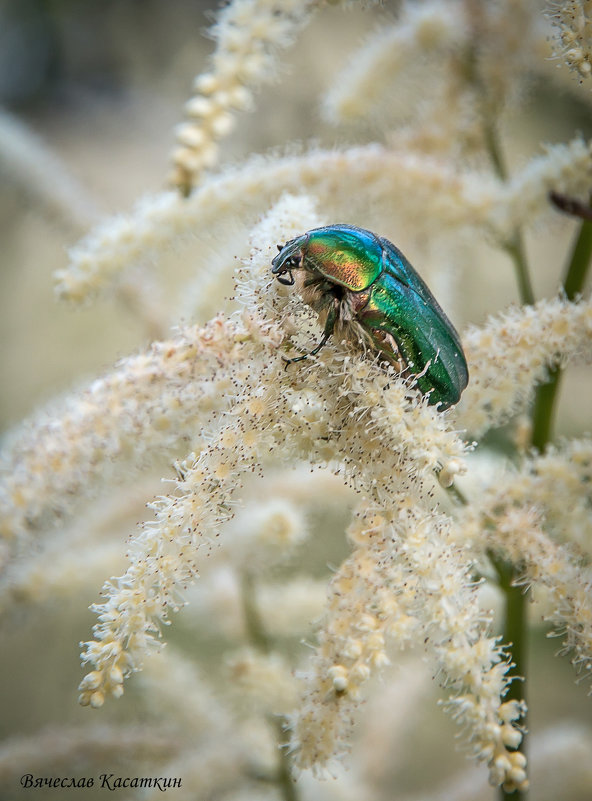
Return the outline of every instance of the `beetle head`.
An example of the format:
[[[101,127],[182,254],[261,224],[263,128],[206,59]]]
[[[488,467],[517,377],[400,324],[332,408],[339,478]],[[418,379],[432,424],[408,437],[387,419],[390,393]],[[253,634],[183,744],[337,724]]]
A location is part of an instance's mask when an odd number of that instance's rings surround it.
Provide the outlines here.
[[[303,267],[303,260],[304,256],[303,247],[307,239],[306,234],[290,241],[283,246],[277,245],[279,252],[272,261],[272,272],[280,283],[291,286],[295,283],[292,271],[299,268]]]

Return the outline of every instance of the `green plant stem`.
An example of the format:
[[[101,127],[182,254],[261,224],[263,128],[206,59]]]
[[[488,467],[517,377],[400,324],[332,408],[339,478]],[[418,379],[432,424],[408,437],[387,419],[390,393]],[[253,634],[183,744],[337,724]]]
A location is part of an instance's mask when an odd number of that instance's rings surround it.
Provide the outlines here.
[[[484,133],[486,148],[495,172],[500,179],[504,181],[508,180],[508,172],[502,152],[497,128],[494,123],[488,122],[484,127]]]
[[[282,721],[276,718],[274,721],[276,729],[279,746],[279,761],[276,782],[285,801],[298,801],[298,795],[295,782],[292,778],[288,756],[286,733]]]
[[[557,366],[549,369],[547,381],[539,386],[536,391],[532,411],[532,446],[542,453],[552,436],[556,402],[561,376],[561,369]]]
[[[504,642],[512,644],[512,657],[516,667],[515,674],[519,676],[524,676],[526,665],[526,627],[525,614],[526,594],[524,589],[513,585],[515,573],[514,565],[504,561],[495,555],[492,561],[498,575],[499,584],[506,597],[506,616],[503,634]],[[508,700],[519,700],[524,699],[524,689],[519,681],[513,681],[506,696]]]
[[[489,553],[498,576],[499,585],[505,595],[505,619],[502,635],[505,646],[511,655],[513,664],[512,675],[514,679],[509,686],[504,700],[526,701],[527,649],[527,617],[526,612],[527,594],[523,588],[514,586],[514,581],[518,571],[516,565],[502,560],[497,556]],[[509,792],[500,787],[499,798],[503,801],[516,801],[526,798],[526,793],[521,791],[513,791]],[[526,727],[526,716],[517,721],[522,727]],[[524,754],[525,735],[519,749]]]
[[[241,574],[241,589],[244,617],[248,641],[258,650],[265,654],[269,654],[271,650],[271,643],[257,609],[255,597],[255,583],[252,575],[246,571]],[[298,801],[298,794],[295,783],[292,778],[286,746],[286,737],[282,720],[275,717],[269,721],[276,730],[278,745],[278,763],[276,775],[269,778],[277,787],[284,801]]]
[[[504,633],[504,641],[511,644],[511,654],[514,665],[513,674],[524,678],[522,685],[514,680],[510,686],[507,696],[510,700],[526,699],[527,656],[526,651],[526,593],[520,588],[513,585],[518,572],[517,567],[506,563],[497,563],[496,568],[500,577],[500,587],[504,590],[506,601],[506,611]],[[558,365],[549,369],[548,380],[537,388],[531,414],[532,424],[532,444],[540,453],[544,451],[552,437],[555,412],[562,371]],[[563,281],[563,289],[568,300],[572,300],[582,291],[592,256],[592,222],[583,220],[574,244]],[[520,276],[528,275],[528,270],[519,266],[523,255],[518,247],[513,256],[517,269],[523,302],[532,303],[535,299],[527,300]],[[525,795],[521,793],[508,793],[501,788],[500,795],[501,801],[517,801]],[[524,738],[520,749],[525,747]],[[522,720],[522,725],[526,725],[526,720]]]
[[[527,663],[527,639],[526,609],[527,595],[523,588],[514,586],[514,581],[519,571],[516,566],[499,558],[494,552],[489,550],[488,554],[498,577],[498,584],[505,597],[505,616],[502,637],[507,651],[511,654],[514,679],[509,686],[504,700],[526,701],[525,690]],[[447,488],[450,497],[459,505],[466,506],[468,501],[464,494],[454,484]],[[500,801],[517,801],[526,797],[524,792],[516,791],[508,792],[500,788]],[[526,717],[519,721],[521,726],[526,726]],[[520,750],[524,752],[523,746],[524,738]]]
[[[592,255],[592,223],[588,220],[583,220],[574,244],[563,282],[563,286],[566,297],[570,300],[574,300],[576,296],[582,292],[589,268],[590,262]]]
[[[519,565],[511,564],[491,554],[493,564],[498,574],[500,588],[505,594],[505,616],[503,628],[503,641],[513,663],[510,674],[511,681],[506,696],[508,700],[526,700],[527,670],[526,638],[527,634],[526,611],[526,592],[513,585],[519,574]],[[523,237],[519,229],[511,241],[504,243],[504,249],[513,261],[521,302],[525,305],[533,305],[535,301]],[[504,181],[508,181],[508,172],[502,152],[497,128],[491,120],[484,128],[487,149],[494,169],[499,178]],[[509,792],[500,786],[499,795],[501,801],[524,801],[526,793],[522,791]],[[522,753],[526,754],[526,731],[518,748]],[[520,725],[526,727],[526,717],[519,721]]]
[[[532,444],[541,454],[552,437],[552,433],[556,404],[562,371],[558,365],[549,370],[549,379],[537,388],[533,405],[532,416],[533,431],[532,436]],[[563,289],[568,300],[573,300],[582,292],[592,256],[592,222],[584,220],[581,224],[573,247],[563,281]]]
[[[271,649],[269,638],[262,623],[256,604],[255,593],[255,587],[253,577],[249,572],[246,571],[241,574],[241,594],[242,598],[243,612],[248,640],[255,648],[263,653],[268,654]]]
[[[548,380],[537,388],[532,410],[532,444],[540,453],[544,451],[552,437],[555,412],[562,371],[559,366],[550,367]],[[587,275],[592,257],[592,223],[584,219],[580,225],[562,283],[567,300],[574,300],[582,291]],[[517,587],[510,587],[511,594],[506,593],[508,607],[506,615],[507,626],[505,639],[511,638],[513,642],[519,642],[520,633],[519,628],[520,603],[525,604],[525,595],[520,591],[521,601],[517,599],[511,600],[512,596],[519,591]],[[524,659],[522,645],[517,652],[513,650],[512,655],[518,669],[519,661]],[[515,698],[511,693],[516,683],[514,682],[508,693],[509,698]],[[501,797],[505,801],[506,796]],[[515,616],[515,620],[510,619]]]
[[[533,305],[535,301],[522,233],[518,230],[513,239],[503,245],[504,249],[512,259],[516,275],[521,302],[526,305]],[[486,147],[495,172],[502,181],[508,181],[508,171],[502,151],[497,128],[495,124],[491,122],[484,125],[484,131]]]
[[[514,238],[510,241],[504,244],[504,249],[510,256],[514,264],[520,298],[523,305],[534,305],[535,298],[530,277],[523,238],[520,232],[517,232]]]
[[[463,492],[454,483],[450,486],[445,488],[447,493],[454,503],[460,506],[467,506],[469,502]]]

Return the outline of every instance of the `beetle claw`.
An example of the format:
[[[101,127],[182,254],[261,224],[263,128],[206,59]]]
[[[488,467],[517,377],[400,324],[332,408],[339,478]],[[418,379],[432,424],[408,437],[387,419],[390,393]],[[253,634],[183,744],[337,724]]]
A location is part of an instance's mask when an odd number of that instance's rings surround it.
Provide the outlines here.
[[[311,352],[298,357],[293,358],[289,358],[281,356],[285,363],[285,370],[291,364],[302,361],[308,359],[309,355],[315,355]]]
[[[295,282],[292,272],[289,270],[287,270],[287,278],[281,274],[276,275],[278,282],[284,285],[289,286],[293,286]]]

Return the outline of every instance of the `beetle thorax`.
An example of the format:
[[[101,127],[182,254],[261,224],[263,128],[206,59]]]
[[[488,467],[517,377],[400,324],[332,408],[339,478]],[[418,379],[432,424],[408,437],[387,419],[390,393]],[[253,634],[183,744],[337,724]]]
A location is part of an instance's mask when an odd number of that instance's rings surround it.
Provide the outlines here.
[[[304,266],[300,269],[297,269],[293,272],[296,288],[305,303],[318,313],[320,313],[327,307],[333,303],[333,299],[342,294],[334,290],[340,289],[330,282],[316,270]]]

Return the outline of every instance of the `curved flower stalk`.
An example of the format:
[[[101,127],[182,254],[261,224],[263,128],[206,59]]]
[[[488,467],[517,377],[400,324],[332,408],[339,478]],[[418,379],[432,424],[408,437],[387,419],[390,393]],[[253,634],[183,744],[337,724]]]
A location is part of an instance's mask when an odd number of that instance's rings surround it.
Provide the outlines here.
[[[195,554],[199,546],[217,533],[222,523],[231,518],[234,504],[233,494],[247,474],[260,468],[261,460],[274,446],[273,440],[257,427],[256,422],[263,414],[268,402],[273,403],[275,397],[257,397],[258,379],[272,377],[251,370],[254,385],[247,385],[254,393],[243,405],[242,413],[248,415],[245,430],[237,429],[237,423],[225,425],[209,442],[200,454],[178,464],[177,495],[162,498],[151,505],[155,513],[155,520],[145,525],[142,535],[133,541],[130,548],[131,565],[125,576],[105,586],[106,601],[94,609],[101,615],[95,631],[96,641],[87,643],[83,660],[93,662],[96,668],[81,684],[81,703],[102,704],[106,693],[121,695],[124,675],[141,667],[145,654],[156,645],[159,625],[167,619],[169,609],[176,611],[183,605],[182,592],[197,575]],[[248,363],[244,349],[242,363]],[[249,392],[243,383],[241,390]]]
[[[176,133],[178,144],[172,155],[173,169],[169,179],[171,184],[179,189],[182,195],[187,196],[200,179],[202,172],[216,164],[218,152],[217,142],[232,130],[235,121],[234,112],[249,109],[253,101],[253,91],[263,84],[274,80],[278,70],[278,54],[291,44],[299,32],[306,24],[319,0],[234,0],[220,11],[217,21],[209,33],[216,42],[216,50],[212,58],[211,70],[196,77],[194,85],[194,94],[185,107],[187,121],[178,126]]]
[[[390,638],[401,647],[418,641],[424,642],[442,682],[452,692],[447,706],[468,735],[475,756],[489,765],[491,781],[509,790],[526,787],[524,755],[514,751],[523,737],[514,724],[522,714],[523,706],[516,702],[502,702],[510,680],[506,674],[509,668],[497,639],[487,636],[488,620],[477,603],[476,587],[469,575],[470,564],[454,539],[454,532],[445,518],[409,505],[406,495],[380,510],[361,509],[350,533],[357,547],[332,580],[327,617],[321,630],[319,650],[314,658],[312,672],[306,675],[302,702],[292,721],[293,733],[292,745],[298,767],[322,767],[345,751],[353,712],[361,694],[361,687],[376,669],[387,663],[386,641]]]
[[[319,635],[319,646],[309,669],[303,676],[302,700],[298,711],[291,718],[291,748],[295,753],[296,767],[322,769],[347,750],[353,722],[352,715],[362,696],[362,687],[373,673],[389,663],[386,640],[389,635],[402,647],[413,642],[418,633],[419,625],[415,617],[408,615],[399,603],[399,588],[405,587],[406,571],[391,559],[393,544],[386,532],[388,525],[385,515],[359,509],[356,522],[350,527],[349,536],[358,545],[353,553],[340,567],[330,584],[328,607]]]
[[[505,185],[505,203],[496,204],[491,217],[490,224],[494,233],[503,243],[510,241],[519,229],[536,219],[543,211],[549,192],[554,191],[587,199],[592,178],[592,142],[587,142],[578,136],[566,144],[548,145],[544,147],[544,154],[533,158],[522,169],[515,172]]]
[[[557,298],[541,301],[534,306],[515,308],[489,320],[484,327],[469,329],[464,335],[463,340],[471,377],[470,383],[454,412],[457,425],[478,436],[508,420],[510,416],[525,408],[532,399],[535,386],[545,380],[550,367],[572,363],[589,364],[592,359],[592,299],[574,303]]]
[[[583,677],[589,678],[592,655],[592,578],[589,569],[582,568],[577,557],[572,556],[567,548],[553,543],[536,524],[536,515],[526,514],[519,510],[513,512],[508,510],[506,516],[499,518],[497,545],[500,552],[508,555],[514,564],[524,565],[524,576],[516,586],[540,584],[547,589],[553,611],[545,615],[545,620],[551,623],[554,628],[552,635],[565,637],[562,652],[571,654],[570,661],[578,673],[584,673]]]
[[[582,787],[589,787],[588,756],[592,747],[592,730],[589,725],[583,725],[573,720],[567,719],[547,727],[539,732],[533,732],[529,741],[529,765],[533,778],[530,790],[537,801],[556,801],[557,797],[576,798]],[[453,776],[433,791],[425,793],[402,796],[403,801],[475,801],[475,799],[487,798],[491,792],[487,785],[481,772],[471,766]]]
[[[93,489],[97,480],[110,474],[117,460],[121,468],[133,461],[138,467],[155,454],[176,455],[180,446],[190,434],[195,435],[195,411],[205,414],[221,408],[225,405],[226,379],[217,377],[220,354],[231,352],[235,328],[222,318],[216,318],[204,328],[186,328],[174,339],[152,345],[148,351],[121,361],[114,372],[96,381],[81,393],[70,398],[60,407],[42,414],[40,419],[13,433],[13,444],[5,454],[3,467],[4,479],[0,487],[1,537],[14,544],[24,535],[69,513],[77,499]]]
[[[34,608],[54,602],[68,604],[91,586],[96,586],[104,581],[104,577],[120,571],[124,561],[121,534],[137,516],[141,515],[146,501],[159,487],[161,470],[156,469],[151,477],[146,476],[117,486],[113,485],[97,499],[89,500],[82,506],[84,523],[75,518],[67,523],[63,517],[53,519],[54,526],[50,532],[45,530],[33,547],[26,547],[26,539],[20,537],[10,553],[9,542],[4,542],[4,564],[0,576],[0,613],[4,614],[17,604]]]
[[[486,146],[480,120],[483,113],[492,121],[520,97],[535,55],[539,55],[544,35],[537,21],[535,0],[501,0],[484,4],[463,0],[451,0],[446,3],[433,0],[429,2],[404,2],[395,21],[382,25],[363,47],[355,54],[324,100],[325,115],[335,124],[372,120],[375,125],[387,130],[391,141],[432,152],[441,151],[456,157],[483,151]],[[415,102],[419,91],[423,102]]]
[[[429,220],[431,237],[454,226],[470,226],[484,229],[500,242],[509,241],[520,226],[549,210],[548,193],[550,188],[573,195],[585,194],[592,180],[592,158],[588,144],[577,137],[571,144],[548,147],[546,155],[536,158],[505,185],[488,173],[454,169],[448,161],[407,150],[393,150],[374,144],[337,151],[313,150],[305,154],[267,160],[261,157],[252,158],[241,167],[230,168],[208,180],[186,201],[171,192],[145,198],[131,215],[116,217],[98,226],[70,251],[70,267],[56,273],[58,295],[78,302],[101,290],[126,268],[165,249],[178,238],[210,228],[230,209],[255,216],[255,211],[276,200],[285,191],[309,191],[337,218],[348,219],[359,202],[361,211],[369,203],[376,203],[417,227],[421,220]],[[356,200],[347,190],[353,181],[360,188]]]
[[[452,2],[445,5],[438,0],[432,2],[416,3],[404,2],[396,21],[390,25],[382,24],[359,51],[355,53],[324,100],[324,114],[334,124],[348,123],[365,117],[386,101],[385,95],[410,65],[417,66],[428,62],[432,68],[448,54],[462,45],[467,36],[460,2]]]
[[[491,550],[516,566],[521,574],[518,585],[542,585],[548,591],[552,610],[545,618],[556,627],[556,634],[565,636],[564,652],[573,651],[572,664],[579,670],[589,671],[589,664],[592,657],[592,577],[580,554],[569,545],[571,519],[569,508],[565,510],[562,532],[569,542],[565,545],[554,542],[544,530],[546,503],[537,503],[537,465],[539,461],[535,459],[522,471],[517,474],[511,472],[482,493],[479,510],[468,506],[459,530],[470,542],[478,532],[485,533]],[[572,495],[576,496],[578,505],[589,502],[589,490],[583,482],[578,493],[572,485]],[[534,495],[519,494],[526,484],[534,485]],[[587,459],[584,475],[589,475],[590,465]],[[571,497],[567,496],[564,502],[569,503]],[[561,484],[553,489],[561,491]],[[588,510],[588,525],[590,525],[590,514]],[[540,461],[544,466],[545,456]]]
[[[67,269],[56,272],[56,288],[59,295],[68,300],[81,301],[109,284],[125,269],[143,259],[154,256],[181,237],[212,228],[220,217],[231,211],[254,218],[260,209],[274,202],[286,191],[309,191],[336,214],[351,216],[353,199],[345,191],[354,179],[363,190],[360,197],[366,203],[371,199],[397,207],[415,220],[426,214],[434,224],[458,225],[482,222],[501,187],[495,179],[470,172],[460,173],[441,161],[410,152],[392,152],[381,146],[372,144],[343,150],[315,150],[302,154],[270,159],[258,156],[211,177],[186,200],[171,192],[144,198],[130,215],[120,215],[97,226],[70,251],[70,263]],[[339,212],[344,196],[348,198],[347,208]]]
[[[562,442],[558,447],[549,447],[544,454],[525,462],[519,476],[515,476],[506,490],[510,493],[522,488],[524,498],[528,498],[531,504],[543,510],[545,531],[549,532],[555,540],[572,546],[590,561],[592,557],[592,532],[590,510],[592,502],[592,442],[588,437],[577,440]]]
[[[273,296],[269,292],[270,243],[290,235],[285,222],[290,219],[293,233],[300,230],[308,214],[307,228],[314,224],[311,210],[303,200],[288,198],[254,233],[255,248],[250,270],[239,275],[239,294],[245,306],[233,334],[221,343],[219,358],[225,363],[227,385],[234,388],[236,400],[224,414],[218,414],[216,428],[204,436],[206,444],[198,456],[191,456],[177,467],[176,493],[153,503],[156,519],[146,524],[142,535],[133,541],[130,550],[131,566],[125,577],[106,587],[109,598],[102,606],[97,642],[87,644],[86,659],[99,667],[84,684],[84,699],[98,706],[104,698],[103,686],[112,691],[112,675],[118,678],[141,665],[141,654],[155,643],[156,621],[165,619],[169,608],[178,608],[184,585],[197,575],[194,554],[203,537],[207,543],[223,522],[232,517],[233,497],[244,475],[259,470],[273,456],[303,456],[323,465],[340,457],[339,442],[349,433],[347,459],[350,481],[356,488],[361,467],[365,461],[368,435],[381,436],[388,444],[383,465],[372,460],[378,475],[401,476],[411,487],[431,478],[432,470],[463,453],[462,443],[447,429],[444,418],[422,402],[406,400],[407,384],[357,356],[337,354],[329,363],[325,381],[310,382],[308,375],[317,365],[309,365],[287,377],[277,351],[285,337],[278,320],[266,319],[274,310]],[[286,307],[299,314],[302,306],[293,300]],[[365,420],[367,432],[360,436],[358,421]],[[224,344],[233,358],[223,358]],[[257,310],[263,300],[263,317]],[[130,587],[142,587],[138,593]]]

